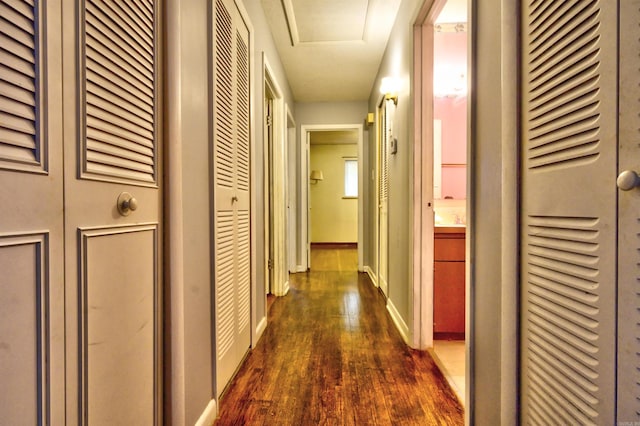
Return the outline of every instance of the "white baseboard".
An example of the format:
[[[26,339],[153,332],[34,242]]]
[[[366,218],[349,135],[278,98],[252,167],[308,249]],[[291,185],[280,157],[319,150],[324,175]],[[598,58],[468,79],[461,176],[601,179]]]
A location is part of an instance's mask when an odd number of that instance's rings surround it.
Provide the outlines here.
[[[409,346],[411,346],[409,340],[409,329],[407,325],[402,318],[400,314],[394,305],[391,299],[387,299],[387,309],[396,327],[400,333],[405,343]]]
[[[195,424],[195,426],[208,426],[213,425],[217,417],[217,403],[215,399],[212,399],[208,404],[205,410]]]
[[[258,323],[256,329],[256,342],[258,341],[264,332],[267,326],[267,316],[265,315]]]
[[[378,287],[377,277],[369,266],[365,266],[364,268],[364,272],[368,275],[374,286],[374,287]]]
[[[295,272],[299,273],[303,273],[307,271],[307,267],[306,269],[305,267],[301,265],[297,265],[296,270]]]

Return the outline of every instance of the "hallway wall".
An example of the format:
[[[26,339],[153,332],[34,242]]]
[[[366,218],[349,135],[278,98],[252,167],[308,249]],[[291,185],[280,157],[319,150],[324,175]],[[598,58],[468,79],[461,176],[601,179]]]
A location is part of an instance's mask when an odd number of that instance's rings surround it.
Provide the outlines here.
[[[166,401],[167,423],[178,425],[193,425],[205,413],[206,419],[215,414],[214,387],[215,363],[213,341],[213,287],[212,274],[216,265],[212,264],[211,242],[212,202],[210,151],[211,122],[209,55],[212,51],[209,27],[211,9],[215,2],[204,0],[168,0],[166,4],[167,45],[166,60],[167,114],[166,133],[168,148],[167,181],[168,193],[167,214],[169,221],[167,243],[168,264],[167,268],[166,323],[172,338],[167,339],[166,373],[168,377]],[[255,335],[257,323],[266,319],[264,279],[262,275],[264,267],[262,186],[262,99],[263,93],[262,52],[266,52],[271,66],[283,92],[284,99],[292,109],[292,96],[259,1],[245,1],[246,10],[253,28],[252,65],[251,72],[253,98],[252,149],[256,159],[254,172],[256,189],[252,195],[255,205],[254,215],[257,219],[254,230],[257,244],[255,254],[257,276],[252,285],[256,300],[254,304],[256,323],[252,324]]]
[[[383,77],[392,76],[401,81],[401,87],[398,93],[398,102],[392,125],[394,136],[398,141],[397,154],[389,156],[389,199],[388,203],[389,235],[389,255],[388,300],[389,308],[399,329],[407,339],[412,328],[413,290],[412,272],[413,244],[413,147],[414,140],[413,115],[412,73],[413,67],[413,25],[422,0],[404,0],[401,5],[369,99],[369,111],[376,111],[382,99],[379,89]],[[377,204],[374,187],[366,210],[372,215],[365,233],[372,242],[366,255],[365,265],[376,267],[374,240],[376,234],[375,211]],[[375,131],[371,131],[369,137],[368,164],[374,169],[376,162],[376,146]]]

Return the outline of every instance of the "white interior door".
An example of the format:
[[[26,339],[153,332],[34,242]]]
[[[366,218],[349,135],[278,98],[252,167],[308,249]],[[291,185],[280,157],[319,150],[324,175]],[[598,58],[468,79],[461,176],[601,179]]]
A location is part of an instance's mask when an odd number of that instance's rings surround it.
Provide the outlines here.
[[[214,233],[216,362],[216,395],[220,397],[249,348],[251,335],[250,288],[251,265],[250,228],[250,164],[249,41],[249,30],[233,0],[215,0],[213,81],[214,99],[213,135],[214,193]]]
[[[614,184],[617,156],[617,62],[618,2],[614,0],[584,2],[557,0],[541,1],[525,0],[522,4],[522,147],[521,240],[522,265],[521,294],[521,420],[528,424],[615,424],[616,378],[616,189]]]
[[[380,110],[380,119],[381,125],[380,136],[378,139],[378,172],[379,180],[378,184],[379,214],[378,233],[379,237],[378,246],[378,285],[385,296],[388,295],[388,166],[389,146],[392,135],[392,123],[393,111],[395,106],[392,101],[384,100]]]
[[[64,288],[62,114],[60,1],[34,2],[2,0],[0,6],[0,381],[3,390],[0,399],[0,425],[26,424],[65,425],[64,398]]]
[[[162,419],[162,301],[162,265],[161,186],[162,166],[161,29],[160,24],[161,8],[158,1],[116,2],[104,0],[63,2],[63,55],[65,192],[64,196],[65,222],[67,377],[67,421],[72,424],[162,424]]]

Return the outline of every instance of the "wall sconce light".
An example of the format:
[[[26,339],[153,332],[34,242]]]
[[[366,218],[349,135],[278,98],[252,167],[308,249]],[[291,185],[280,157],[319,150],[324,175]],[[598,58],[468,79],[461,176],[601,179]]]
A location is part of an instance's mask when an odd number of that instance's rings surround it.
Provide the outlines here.
[[[380,89],[380,93],[384,94],[385,101],[392,100],[396,106],[398,102],[398,92],[400,85],[399,79],[392,77],[384,77],[381,81]]]
[[[310,180],[314,182],[313,183],[317,184],[318,181],[323,180],[323,172],[320,170],[312,170],[310,177]]]

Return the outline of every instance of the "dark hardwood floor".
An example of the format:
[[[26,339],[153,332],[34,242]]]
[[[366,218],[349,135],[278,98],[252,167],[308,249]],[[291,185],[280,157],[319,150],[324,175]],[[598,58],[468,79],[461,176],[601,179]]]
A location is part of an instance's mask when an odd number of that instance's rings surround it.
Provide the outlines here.
[[[352,249],[313,249],[312,254],[312,272],[290,275],[291,288],[288,295],[276,300],[270,310],[268,327],[220,401],[220,416],[214,425],[463,425],[463,409],[428,353],[412,350],[405,345],[387,313],[383,297],[372,285],[367,275],[356,272],[356,252]]]

